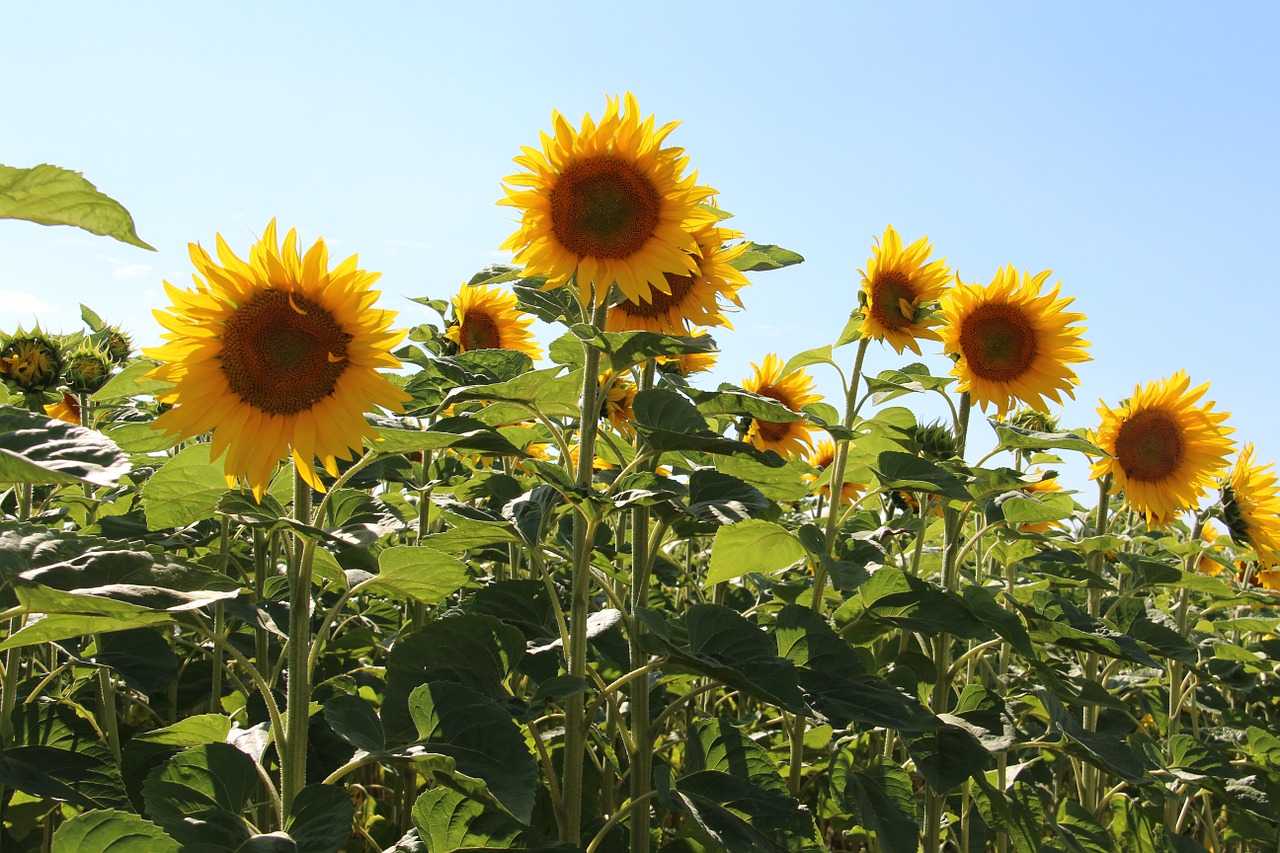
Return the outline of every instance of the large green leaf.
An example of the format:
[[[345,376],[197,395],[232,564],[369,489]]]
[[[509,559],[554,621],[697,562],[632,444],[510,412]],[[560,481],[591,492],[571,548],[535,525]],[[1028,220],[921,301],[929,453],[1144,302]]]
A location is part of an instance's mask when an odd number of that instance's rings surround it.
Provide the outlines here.
[[[538,773],[537,766],[526,745],[524,736],[509,714],[492,699],[461,684],[445,681],[421,685],[412,692],[407,703],[418,734],[417,748],[452,758],[454,771],[446,774],[449,780],[467,785],[469,780],[481,780],[494,799],[519,820],[526,823],[530,820],[534,805]]]
[[[582,375],[580,371],[574,371],[562,376],[560,366],[531,371],[506,382],[455,388],[445,397],[445,405],[471,401],[486,401],[519,403],[537,407],[546,415],[571,417],[578,414],[582,387]]]
[[[323,712],[324,718],[334,732],[356,748],[372,754],[386,752],[385,739],[380,721],[376,712],[370,703],[360,696],[344,693],[333,697],[323,704]]]
[[[399,546],[384,550],[378,555],[379,574],[364,583],[361,588],[375,587],[387,591],[394,597],[408,597],[432,606],[470,582],[471,577],[466,565],[454,557],[427,547]]]
[[[259,778],[252,759],[234,746],[223,743],[212,743],[185,750],[152,771],[143,786],[143,797],[148,815],[185,846],[202,844],[235,850],[251,836],[240,814],[256,795]]]
[[[718,849],[731,853],[815,853],[827,850],[820,838],[811,813],[794,799],[759,787],[737,776],[714,770],[702,770],[680,778],[674,790],[666,793],[664,804],[676,811],[686,814]]]
[[[126,456],[115,443],[95,431],[4,404],[0,409],[0,483],[57,484],[78,482],[113,488],[131,467]]]
[[[337,853],[351,836],[354,813],[354,805],[348,792],[342,786],[327,784],[315,784],[304,787],[295,798],[286,821],[285,829],[296,845],[297,853]]]
[[[859,597],[850,601],[841,611],[841,615],[857,613],[860,605],[860,616],[928,635],[944,632],[967,638],[985,637],[987,629],[974,615],[961,597],[941,587],[911,575],[900,569],[885,566],[878,570],[859,589]]]
[[[498,850],[559,851],[570,853],[578,848],[571,845],[552,842],[496,807],[490,806],[445,787],[437,787],[422,794],[414,804],[412,815],[421,842],[427,853],[453,853],[458,850],[473,853]]]
[[[63,823],[55,832],[52,841],[52,853],[179,853],[180,844],[152,822],[134,813],[113,809],[101,809],[84,812]]]
[[[998,436],[1001,446],[1008,449],[1027,450],[1051,450],[1058,449],[1079,451],[1091,456],[1104,457],[1109,455],[1093,443],[1072,432],[1041,432],[992,419],[988,420]]]
[[[725,438],[711,430],[698,408],[676,392],[665,389],[648,389],[637,394],[633,406],[636,429],[645,439],[650,449],[656,452],[679,451],[696,451],[720,455],[738,455],[751,457],[770,467],[779,467],[783,462],[776,453],[763,451],[748,443]]]
[[[735,268],[743,272],[766,271],[802,263],[805,259],[799,253],[771,244],[759,244],[752,242],[747,242],[745,251],[729,263]]]
[[[736,776],[764,790],[783,796],[788,796],[788,789],[767,749],[753,740],[725,718],[699,721],[692,726],[687,746],[688,752],[686,774],[704,770],[714,770]]]
[[[140,358],[126,366],[100,389],[92,395],[91,400],[95,402],[108,402],[140,396],[153,396],[172,387],[174,383],[147,377],[160,364],[152,359]]]
[[[0,165],[0,218],[27,220],[43,225],[70,225],[141,248],[155,250],[137,236],[132,217],[120,203],[102,193],[80,173],[47,164],[34,167],[25,169]]]
[[[491,616],[480,614],[462,614],[432,621],[419,630],[399,638],[392,648],[387,665],[387,689],[382,708],[382,722],[388,741],[412,741],[414,729],[408,706],[409,696],[417,686],[430,682],[450,681],[463,684],[494,699],[502,699],[509,695],[503,683],[525,652],[525,639],[520,631]]]
[[[149,526],[155,529],[181,527],[213,516],[221,498],[228,490],[223,463],[210,458],[211,444],[199,443],[188,446],[163,464],[144,484],[141,495]]]
[[[831,765],[831,784],[843,808],[864,827],[875,833],[881,850],[885,853],[915,853],[919,848],[919,834],[913,785],[910,776],[895,763],[878,756],[871,757],[867,765],[858,767],[852,750],[845,749],[836,755]]]
[[[33,745],[0,750],[0,783],[37,797],[72,803],[87,809],[127,807],[128,803],[119,769],[105,750],[80,748],[75,751],[48,746]]]
[[[523,458],[526,454],[491,427],[473,417],[454,417],[444,418],[421,430],[408,429],[393,419],[369,417],[374,423],[377,437],[372,446],[380,452],[389,453],[419,452],[428,450],[449,449],[464,453],[482,453],[488,455]]]
[[[787,567],[804,558],[806,551],[794,534],[777,524],[759,519],[750,519],[741,522],[720,527],[714,538],[708,572],[704,582],[706,587],[750,573],[771,573]]]
[[[601,352],[603,366],[616,374],[644,361],[659,356],[673,356],[683,354],[709,353],[717,351],[716,343],[708,334],[696,337],[674,336],[648,331],[603,332],[587,324],[576,324],[570,328],[573,335],[588,346]]]
[[[969,502],[972,498],[960,479],[953,473],[930,461],[915,455],[898,451],[886,451],[880,453],[873,469],[884,488],[926,492],[940,495],[963,502]]]

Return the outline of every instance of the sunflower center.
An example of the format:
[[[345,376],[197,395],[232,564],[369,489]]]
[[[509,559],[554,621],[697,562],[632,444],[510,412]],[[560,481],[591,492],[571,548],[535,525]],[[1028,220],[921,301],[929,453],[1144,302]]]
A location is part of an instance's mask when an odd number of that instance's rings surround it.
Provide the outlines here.
[[[960,333],[960,347],[970,372],[982,379],[995,382],[1006,382],[1018,379],[1033,365],[1037,352],[1037,337],[1035,331],[1022,311],[1013,306],[1005,304],[987,304],[977,307],[962,323]]]
[[[577,256],[624,260],[642,249],[659,225],[660,196],[652,183],[632,165],[613,156],[604,155],[589,158],[573,163],[564,170],[550,192],[550,211],[552,230],[563,247]]]
[[[459,337],[462,343],[463,351],[501,348],[501,332],[493,318],[486,314],[477,312],[470,312],[465,316],[460,325]]]
[[[667,272],[663,274],[671,291],[668,295],[655,288],[651,288],[651,301],[645,302],[628,299],[615,306],[628,316],[652,318],[665,316],[672,307],[681,305],[694,286],[694,278],[690,276],[682,276]]]
[[[1144,482],[1158,482],[1176,472],[1184,453],[1184,441],[1177,423],[1168,413],[1157,409],[1150,409],[1135,413],[1125,420],[1119,429],[1116,440],[1116,456],[1127,477]]]
[[[227,320],[222,340],[221,368],[230,388],[247,404],[269,414],[291,415],[310,408],[333,392],[337,381],[347,366],[347,346],[351,338],[326,309],[308,298],[273,289],[257,293]]]
[[[904,302],[909,305],[915,301],[916,293],[907,274],[898,270],[891,270],[878,275],[871,288],[870,310],[875,319],[884,327],[895,330],[911,325],[915,320],[914,316],[904,312],[902,306]]]

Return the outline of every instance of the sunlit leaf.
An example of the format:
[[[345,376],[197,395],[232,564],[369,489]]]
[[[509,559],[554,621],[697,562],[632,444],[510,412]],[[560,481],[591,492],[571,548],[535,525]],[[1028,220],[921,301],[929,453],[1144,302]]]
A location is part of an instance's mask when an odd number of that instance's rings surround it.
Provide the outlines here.
[[[53,484],[80,482],[98,486],[113,487],[131,468],[126,456],[116,444],[95,431],[6,405],[0,407],[0,483]]]
[[[21,219],[44,225],[70,225],[141,248],[154,251],[153,247],[142,241],[137,235],[132,217],[120,203],[100,192],[80,173],[46,164],[24,169],[0,165],[0,219]]]

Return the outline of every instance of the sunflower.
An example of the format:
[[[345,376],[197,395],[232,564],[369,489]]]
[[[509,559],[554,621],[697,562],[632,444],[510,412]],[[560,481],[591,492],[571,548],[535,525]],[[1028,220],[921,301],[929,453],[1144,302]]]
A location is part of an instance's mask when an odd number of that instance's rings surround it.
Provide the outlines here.
[[[695,261],[699,271],[691,276],[665,272],[669,293],[653,290],[649,300],[626,299],[609,309],[606,322],[606,331],[644,330],[672,334],[686,334],[690,325],[732,327],[719,300],[722,296],[738,307],[743,307],[736,291],[751,282],[730,263],[746,251],[747,243],[725,247],[726,240],[742,239],[743,233],[707,225],[694,234],[701,254]]]
[[[883,237],[872,250],[874,255],[868,259],[866,271],[862,271],[861,295],[864,315],[860,336],[888,342],[900,355],[906,347],[921,355],[916,339],[940,340],[934,328],[941,320],[932,314],[931,304],[939,298],[949,279],[950,273],[944,259],[927,261],[932,250],[927,237],[921,237],[904,250],[899,236],[892,226],[887,226]]]
[[[701,251],[693,234],[716,217],[699,206],[715,193],[711,188],[696,184],[696,173],[684,175],[688,160],[681,148],[660,147],[678,123],[669,123],[655,130],[653,116],[642,120],[635,97],[627,92],[621,105],[616,97],[608,97],[606,110],[598,125],[586,114],[578,131],[558,112],[553,112],[554,137],[542,133],[542,151],[525,146],[514,162],[527,170],[506,178],[506,197],[497,203],[523,211],[520,227],[501,247],[515,251],[515,262],[525,264],[525,275],[547,275],[549,290],[576,278],[581,305],[589,305],[594,282],[596,304],[606,301],[609,285],[616,283],[628,300],[649,303],[655,290],[664,294],[672,290],[665,273],[692,277],[700,274],[696,260]]]
[[[783,364],[776,354],[766,354],[762,365],[752,364],[754,375],[742,382],[743,389],[777,401],[793,412],[799,413],[803,406],[822,400],[815,392],[813,379],[805,370],[799,369],[782,376]],[[762,450],[774,450],[784,457],[803,455],[811,449],[812,443],[811,433],[817,429],[805,420],[773,422],[752,418],[746,439]]]
[[[1206,489],[1225,472],[1234,443],[1228,436],[1233,430],[1223,424],[1230,414],[1212,412],[1212,401],[1197,405],[1208,389],[1208,382],[1191,390],[1186,372],[1180,370],[1167,379],[1136,387],[1133,396],[1114,410],[1102,403],[1098,409],[1101,421],[1093,442],[1110,455],[1092,464],[1092,479],[1112,475],[1114,492],[1123,490],[1127,504],[1145,515],[1149,526],[1164,527],[1179,513],[1198,504]]]
[[[460,353],[483,349],[508,349],[525,353],[535,360],[540,358],[540,351],[529,329],[533,320],[519,311],[515,295],[498,289],[492,289],[482,285],[473,287],[464,285],[453,301],[455,321],[447,326],[444,336],[456,344]]]
[[[63,356],[59,347],[38,328],[28,333],[19,328],[14,336],[9,339],[0,353],[0,378],[6,379],[22,391],[33,392],[52,389],[59,384],[64,368]]]
[[[635,436],[634,419],[634,403],[637,392],[636,386],[621,375],[616,376],[611,370],[605,370],[600,377],[601,388],[604,393],[600,418],[605,419],[623,436],[629,440]]]
[[[1196,555],[1193,559],[1193,567],[1196,571],[1213,576],[1220,576],[1225,568],[1218,562],[1201,553]],[[1211,522],[1206,521],[1203,525],[1201,531],[1201,540],[1208,545],[1210,550],[1216,553],[1222,553],[1223,547],[1217,544],[1220,534]]]
[[[63,390],[61,400],[53,404],[46,405],[42,408],[48,417],[78,426],[81,425],[81,409],[77,397]]]
[[[1225,519],[1235,542],[1254,548],[1260,568],[1270,570],[1280,566],[1280,491],[1273,463],[1263,466],[1253,464],[1254,446],[1251,442],[1242,448],[1228,482],[1224,485],[1222,498]]]
[[[1022,487],[1022,491],[1033,494],[1059,494],[1064,491],[1055,477],[1043,477],[1039,480]],[[1062,521],[1055,521],[1022,523],[1018,528],[1024,532],[1043,534],[1051,529],[1062,528]],[[1037,469],[1030,472],[1032,475],[1044,473]]]
[[[657,366],[663,373],[686,377],[696,373],[710,371],[716,364],[718,353],[714,351],[707,352],[685,353],[667,356],[658,356],[656,360]],[[691,329],[687,335],[694,338],[703,338],[709,333],[705,330]]]
[[[1074,399],[1073,385],[1080,383],[1069,364],[1087,360],[1087,343],[1079,338],[1085,328],[1074,324],[1084,320],[1084,315],[1063,311],[1074,299],[1058,299],[1060,284],[1047,294],[1041,295],[1042,285],[1051,273],[1047,270],[1033,276],[1024,271],[1019,282],[1018,271],[1011,265],[998,272],[989,286],[958,284],[943,298],[941,310],[946,322],[941,334],[945,351],[959,358],[950,374],[959,378],[958,391],[967,392],[984,410],[992,403],[1003,418],[1014,398],[1041,412],[1047,410],[1046,396],[1060,405],[1062,392]]]
[[[298,472],[315,490],[325,490],[312,465],[316,456],[330,476],[337,476],[335,457],[349,461],[363,438],[376,435],[363,414],[378,405],[398,412],[409,397],[377,370],[402,366],[390,352],[406,334],[389,328],[396,313],[372,308],[379,292],[369,289],[379,275],[359,269],[354,254],[330,271],[326,244],[320,239],[301,257],[293,229],[279,246],[274,219],[245,261],[235,255],[219,234],[216,263],[202,247],[191,243],[188,251],[197,270],[195,290],[182,290],[164,282],[173,307],[154,314],[168,330],[162,337],[169,342],[145,353],[162,362],[148,376],[175,384],[157,398],[175,406],[159,416],[153,425],[181,439],[212,431],[211,458],[225,456],[224,469],[230,487],[242,476],[260,499],[277,463],[291,451]]]
[[[804,479],[812,485],[820,479],[821,473],[827,470],[834,461],[836,450],[833,440],[827,439],[821,439],[813,447],[806,459],[809,465],[816,469],[819,474],[805,474]],[[850,482],[843,482],[841,489],[842,503],[853,503],[861,491],[865,488],[865,484]],[[831,494],[831,486],[827,484],[818,489],[821,494],[829,499]]]

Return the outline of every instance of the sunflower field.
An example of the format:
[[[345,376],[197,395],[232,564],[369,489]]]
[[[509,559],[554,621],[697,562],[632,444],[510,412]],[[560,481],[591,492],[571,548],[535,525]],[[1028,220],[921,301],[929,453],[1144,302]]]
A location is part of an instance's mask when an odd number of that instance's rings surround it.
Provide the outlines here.
[[[575,125],[558,113],[495,193],[518,218],[513,264],[485,267],[455,293],[416,298],[440,320],[404,329],[378,301],[377,274],[269,222],[251,246],[191,244],[193,287],[166,284],[159,345],[136,352],[131,335],[82,305],[83,330],[6,329],[0,339],[0,850],[66,853],[443,853],[494,850],[618,853],[1280,851],[1280,494],[1274,469],[1237,438],[1200,377],[1135,375],[1132,396],[1100,405],[1096,423],[1060,426],[1054,409],[1081,390],[1073,366],[1089,359],[1083,316],[1051,273],[1007,267],[964,281],[925,238],[886,228],[851,281],[843,334],[797,353],[763,353],[737,385],[703,382],[750,279],[803,258],[735,231],[685,151],[627,94]],[[146,248],[126,210],[73,171],[0,166],[0,217],[76,226]],[[893,351],[900,366],[871,375],[862,369],[870,346]],[[1071,469],[1097,488],[1077,495],[1058,483]],[[843,391],[830,402],[816,392],[819,371]]]

